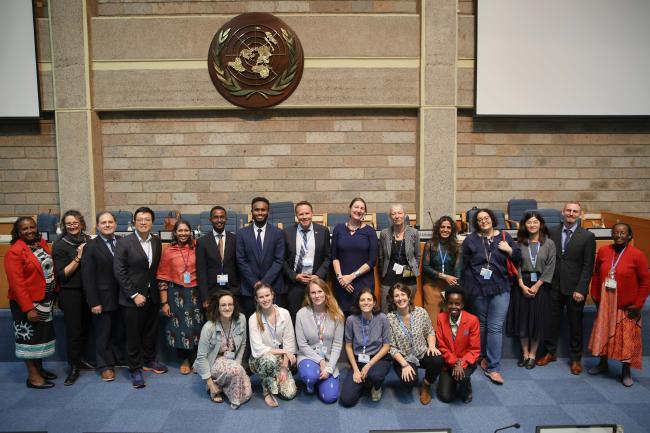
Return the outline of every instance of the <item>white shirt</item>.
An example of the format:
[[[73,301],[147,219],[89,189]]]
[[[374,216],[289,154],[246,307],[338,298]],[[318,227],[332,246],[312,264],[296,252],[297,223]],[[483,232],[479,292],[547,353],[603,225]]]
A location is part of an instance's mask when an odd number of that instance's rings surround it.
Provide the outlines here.
[[[456,337],[458,328],[462,318],[462,311],[461,311],[457,320],[455,323],[452,319],[451,315],[449,315],[449,321],[453,337],[455,338]]]
[[[262,247],[264,246],[265,232],[266,232],[267,224],[265,223],[263,227],[258,227],[254,222],[253,224],[254,237],[257,242],[257,237],[260,229],[262,230],[260,234]]]
[[[307,235],[307,249],[303,261],[301,273],[308,274],[313,274],[313,266],[315,255],[315,237],[313,228],[313,224],[310,224]],[[296,269],[301,248],[303,244],[303,227],[298,223],[296,233],[296,256],[294,264],[294,269]]]
[[[151,267],[153,258],[152,255],[152,242],[151,244],[152,237],[151,233],[149,233],[147,239],[142,239],[139,232],[135,231],[135,235],[136,235],[139,241],[142,248],[148,259],[149,267]]]
[[[274,333],[277,342],[282,344],[282,348],[293,354],[297,353],[296,346],[294,329],[290,314],[286,309],[274,305],[275,311],[275,326],[272,330],[263,318],[264,328],[264,332],[260,331],[256,314],[251,315],[248,320],[249,326],[249,333],[251,345],[251,354],[253,358],[259,358],[274,349],[273,338]]]
[[[226,232],[224,228],[224,231],[220,234],[219,233],[215,230],[213,228],[213,235],[219,251],[220,248],[219,244],[220,240],[219,239],[224,243],[222,247],[223,249],[224,256],[225,256],[226,238]],[[220,236],[221,234],[221,238],[218,237]]]

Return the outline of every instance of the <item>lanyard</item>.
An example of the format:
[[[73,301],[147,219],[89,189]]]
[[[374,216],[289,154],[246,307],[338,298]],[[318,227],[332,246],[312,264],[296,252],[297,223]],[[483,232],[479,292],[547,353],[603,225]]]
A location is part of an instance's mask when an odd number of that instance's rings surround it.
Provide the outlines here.
[[[481,237],[486,259],[487,265],[487,269],[491,268],[490,267],[491,256],[492,254],[491,247],[492,243],[490,243],[486,237]],[[490,248],[489,254],[488,252],[488,248],[486,245],[487,242]]]
[[[537,250],[536,250],[534,255],[533,256],[532,250],[533,250],[532,246],[532,242],[528,247],[529,258],[530,258],[533,270],[533,272],[536,268],[536,264],[540,248],[540,244],[536,242],[537,246]]]
[[[405,325],[405,324],[400,313],[398,311],[395,313],[403,329],[409,340],[411,347],[412,350],[413,348],[413,337],[414,337],[411,329]]]
[[[362,315],[361,318],[361,328],[362,338],[363,354],[365,354],[367,345],[370,335],[370,327],[372,320],[372,319],[367,322],[368,328],[368,335],[366,335],[365,330],[366,322]]]
[[[276,315],[276,326],[271,326],[271,325],[268,319],[265,314],[262,313],[263,321],[266,325],[268,325],[269,332],[270,332],[273,339],[274,345],[280,343],[277,339],[277,321],[278,323],[277,312]]]
[[[403,239],[400,241],[395,238],[393,238],[395,243],[397,244],[397,258],[395,263],[397,263],[399,264],[404,244],[404,239]]]
[[[188,253],[186,257],[183,253],[183,246],[182,248],[179,244],[178,249],[179,247],[179,252],[183,261],[184,265],[184,268],[183,273],[187,272],[189,265],[189,256],[190,254],[188,245]]]
[[[442,248],[440,244],[438,246],[438,254],[440,258],[441,262],[441,271],[444,275],[445,271],[445,263],[448,256],[448,250],[445,250],[444,257],[442,254]]]
[[[223,329],[223,324],[220,325],[222,325],[222,329],[224,332],[226,339],[226,344],[228,344],[232,331],[233,325],[233,321],[231,317],[229,329],[227,334],[225,334],[225,329]]]
[[[321,348],[323,346],[324,342],[324,333],[326,318],[326,313],[321,314],[323,315],[317,316],[315,312],[314,311],[313,316],[315,321],[318,329],[318,334]]]
[[[617,255],[615,253],[613,257],[612,258],[611,266],[610,270],[610,274],[614,274],[615,273],[615,269],[617,266],[626,248],[627,247],[625,247],[618,256],[618,257],[615,262],[613,258]]]

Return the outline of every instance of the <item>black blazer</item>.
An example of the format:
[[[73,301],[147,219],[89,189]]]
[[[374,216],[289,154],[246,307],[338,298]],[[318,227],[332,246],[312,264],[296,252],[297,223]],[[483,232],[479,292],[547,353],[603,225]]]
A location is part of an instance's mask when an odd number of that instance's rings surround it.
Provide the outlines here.
[[[84,249],[81,261],[81,274],[86,298],[89,308],[101,305],[103,311],[113,311],[118,309],[119,285],[115,277],[113,268],[114,258],[107,245],[101,237],[97,237],[87,242]]]
[[[159,304],[160,300],[156,277],[162,249],[160,237],[152,235],[152,265],[149,267],[148,259],[140,244],[137,234],[133,233],[118,240],[114,260],[114,274],[120,286],[119,304],[126,307],[136,307],[132,297],[137,293],[144,294],[148,294],[150,301],[154,304]]]
[[[238,295],[240,290],[239,286],[240,284],[239,275],[236,262],[236,238],[235,234],[224,231],[225,235],[225,256],[222,269],[222,259],[219,253],[213,231],[210,231],[197,240],[196,257],[197,279],[201,301],[209,300],[210,295],[219,289],[224,288],[230,290],[234,295]],[[228,275],[228,286],[220,286],[217,282],[217,276],[222,272]]]
[[[313,274],[326,281],[330,269],[331,261],[331,252],[330,233],[327,228],[319,224],[313,223],[315,246],[314,264],[313,268],[314,270]],[[296,283],[296,273],[294,269],[297,251],[296,250],[296,237],[299,224],[297,223],[290,226],[284,230],[285,238],[285,260],[283,264],[283,272],[289,284]]]
[[[570,295],[576,291],[586,296],[595,261],[596,243],[594,234],[578,226],[570,239],[564,254],[562,252],[562,232],[565,226],[561,225],[551,232],[551,238],[556,246],[556,264],[552,282],[552,288],[559,291],[565,295]]]

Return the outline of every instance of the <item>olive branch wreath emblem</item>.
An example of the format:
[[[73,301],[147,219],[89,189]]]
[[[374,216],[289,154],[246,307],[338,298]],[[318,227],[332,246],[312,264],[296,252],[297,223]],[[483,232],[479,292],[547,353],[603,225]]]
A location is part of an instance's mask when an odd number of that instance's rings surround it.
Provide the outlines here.
[[[293,37],[285,28],[280,28],[283,38],[286,42],[288,47],[290,64],[278,78],[270,89],[254,89],[242,88],[237,81],[223,64],[220,57],[221,52],[225,43],[228,38],[231,28],[227,28],[219,32],[216,46],[213,49],[214,60],[212,65],[217,77],[230,94],[234,96],[243,96],[247,99],[257,93],[266,99],[270,96],[276,96],[282,94],[282,91],[288,87],[294,79],[298,66],[296,45]]]

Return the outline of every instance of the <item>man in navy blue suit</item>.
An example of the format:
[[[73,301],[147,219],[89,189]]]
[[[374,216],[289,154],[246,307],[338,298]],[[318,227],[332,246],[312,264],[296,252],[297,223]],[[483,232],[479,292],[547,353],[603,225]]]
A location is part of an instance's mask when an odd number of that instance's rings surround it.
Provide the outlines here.
[[[255,284],[260,281],[272,286],[276,294],[276,300],[280,301],[285,290],[283,281],[282,270],[285,252],[284,234],[281,230],[271,224],[267,224],[270,204],[268,199],[264,197],[256,197],[252,200],[251,207],[253,223],[237,232],[236,237],[236,259],[241,279],[240,292],[241,307],[246,316],[250,316],[255,311],[254,290]]]

